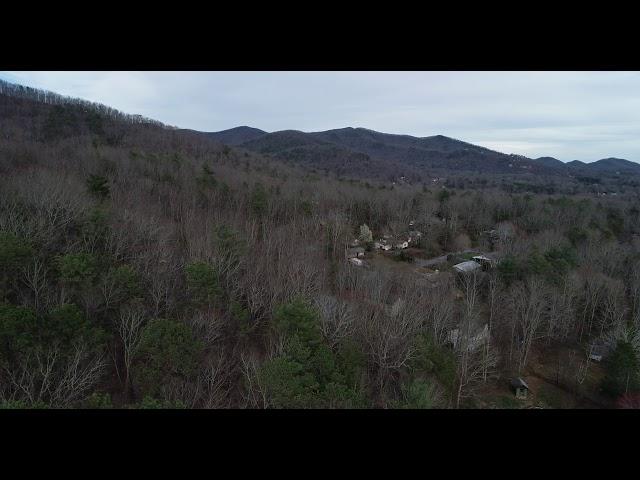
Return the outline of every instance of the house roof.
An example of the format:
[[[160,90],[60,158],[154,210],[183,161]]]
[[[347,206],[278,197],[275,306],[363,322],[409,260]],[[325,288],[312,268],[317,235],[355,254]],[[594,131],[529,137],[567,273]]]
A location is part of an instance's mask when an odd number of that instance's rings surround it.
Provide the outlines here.
[[[350,253],[364,253],[365,251],[366,250],[362,247],[355,247],[348,249],[349,254]]]
[[[473,261],[466,261],[461,263],[460,263],[453,266],[453,268],[457,271],[461,273],[466,273],[471,272],[479,268],[480,268],[480,266],[477,262]]]
[[[527,384],[522,378],[518,377],[511,380],[511,384],[513,388],[523,388],[523,387],[529,390],[529,388]]]

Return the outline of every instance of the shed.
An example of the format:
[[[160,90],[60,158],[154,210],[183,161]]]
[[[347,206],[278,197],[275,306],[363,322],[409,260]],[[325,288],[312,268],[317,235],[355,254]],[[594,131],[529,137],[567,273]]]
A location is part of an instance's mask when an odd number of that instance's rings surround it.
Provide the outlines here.
[[[529,388],[525,381],[520,377],[518,377],[511,380],[511,388],[515,395],[517,399],[521,399],[523,400],[527,398],[529,390]]]
[[[454,264],[453,268],[456,272],[464,274],[473,272],[481,268],[480,264],[474,261],[466,261],[455,265]]]
[[[350,258],[363,257],[365,253],[365,249],[362,247],[354,247],[356,248],[351,248],[347,250],[347,258]]]

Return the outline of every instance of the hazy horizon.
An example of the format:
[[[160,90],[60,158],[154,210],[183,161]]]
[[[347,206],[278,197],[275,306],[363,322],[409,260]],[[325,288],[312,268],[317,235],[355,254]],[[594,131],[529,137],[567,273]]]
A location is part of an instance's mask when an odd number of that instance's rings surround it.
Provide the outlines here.
[[[549,156],[565,162],[576,160],[590,162],[609,157],[621,158],[640,163],[640,72],[444,72],[250,72],[0,72],[0,79],[105,104],[127,113],[140,114],[180,128],[211,132],[246,126],[268,131],[295,130],[310,132],[352,127],[387,133],[423,137],[442,135],[506,153],[512,153],[534,158]]]

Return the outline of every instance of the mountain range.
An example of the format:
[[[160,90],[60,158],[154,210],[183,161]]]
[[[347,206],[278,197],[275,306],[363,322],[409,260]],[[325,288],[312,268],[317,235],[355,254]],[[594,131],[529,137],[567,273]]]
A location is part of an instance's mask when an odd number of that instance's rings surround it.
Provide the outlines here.
[[[33,125],[33,119],[22,116],[26,132],[39,135],[43,140],[66,137],[75,133],[105,136],[103,125],[106,119],[119,118],[125,122],[113,122],[110,134],[105,137],[108,142],[116,143],[126,136],[129,125],[147,125],[173,132],[171,136],[186,142],[203,142],[215,148],[222,148],[225,144],[235,150],[254,153],[318,173],[332,174],[341,178],[376,179],[387,181],[429,182],[444,177],[474,178],[482,184],[492,175],[528,176],[540,185],[565,178],[571,183],[597,184],[605,180],[616,183],[625,183],[630,176],[635,184],[640,173],[640,164],[617,158],[605,158],[588,164],[577,160],[564,163],[552,157],[530,158],[521,155],[507,154],[442,135],[423,137],[383,133],[368,129],[351,127],[314,132],[291,130],[269,132],[248,126],[242,126],[218,132],[204,132],[165,126],[160,122],[135,115],[124,114],[106,106],[0,81],[0,94],[6,98],[9,105],[14,105],[18,98],[35,113],[41,111],[33,118],[43,118],[41,124]]]
[[[359,169],[385,167],[389,170],[409,175],[414,171],[420,170],[449,171],[453,170],[480,173],[529,174],[558,176],[640,174],[640,164],[623,159],[608,158],[589,163],[582,162],[577,160],[565,163],[552,157],[529,158],[519,155],[501,153],[490,149],[441,135],[422,137],[384,133],[362,128],[345,128],[316,132],[305,132],[294,130],[270,132],[246,126],[242,126],[223,131],[202,133],[208,137],[225,144],[322,169],[342,169],[344,173],[353,173]]]

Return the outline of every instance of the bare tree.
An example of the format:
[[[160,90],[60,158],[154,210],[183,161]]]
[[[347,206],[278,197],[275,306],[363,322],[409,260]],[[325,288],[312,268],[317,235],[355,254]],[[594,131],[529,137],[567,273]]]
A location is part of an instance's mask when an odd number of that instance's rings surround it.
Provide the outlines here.
[[[547,306],[547,290],[542,280],[538,278],[532,277],[525,282],[521,282],[513,286],[509,295],[509,300],[513,317],[514,327],[514,338],[516,349],[518,353],[517,371],[522,372],[526,365],[530,351],[534,341],[539,337],[539,331],[544,319],[544,313]]]
[[[489,339],[487,333],[487,327],[480,328],[480,274],[476,272],[470,272],[459,277],[459,284],[463,295],[459,326],[456,330],[455,343],[457,358],[457,384],[455,400],[456,408],[459,408],[464,397],[468,395],[468,390],[487,375],[490,365],[494,363],[487,346]]]
[[[425,325],[432,333],[434,341],[439,345],[445,344],[452,323],[454,308],[450,283],[441,283],[428,291],[428,297],[424,311],[425,317]]]
[[[34,308],[40,311],[42,300],[42,296],[47,288],[47,276],[48,270],[44,262],[36,257],[28,266],[23,268],[22,275],[22,281],[30,290],[33,295]]]
[[[320,328],[324,337],[332,348],[333,348],[343,340],[353,335],[355,328],[355,324],[354,319],[357,314],[352,305],[333,296],[327,295],[320,295],[315,298],[315,303],[320,313]]]
[[[13,363],[2,365],[7,379],[0,391],[2,398],[6,400],[24,399],[29,405],[37,405],[43,403],[55,407],[70,407],[76,402],[85,398],[88,393],[95,387],[103,374],[106,363],[103,355],[89,351],[84,344],[77,344],[70,355],[63,355],[57,345],[52,345],[44,349],[26,354]]]
[[[259,373],[259,365],[258,361],[254,355],[241,353],[241,366],[242,376],[244,380],[243,399],[244,406],[250,408],[260,408],[264,409],[269,408],[270,404],[268,395],[265,387],[262,383]]]
[[[144,311],[140,308],[135,308],[127,307],[122,309],[118,318],[117,329],[122,345],[122,355],[125,372],[124,373],[124,390],[128,396],[131,386],[130,377],[131,367],[139,347],[145,318]]]

